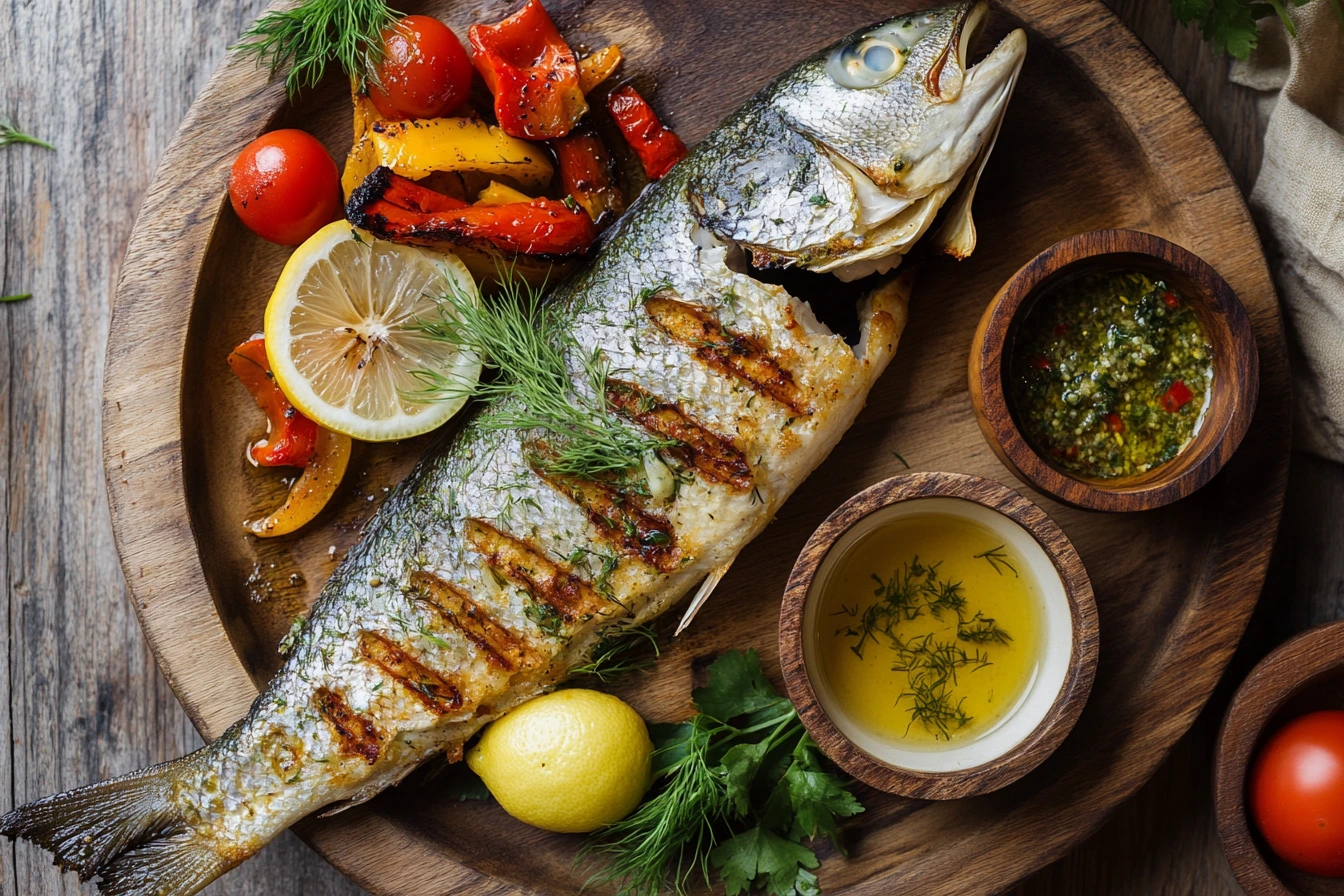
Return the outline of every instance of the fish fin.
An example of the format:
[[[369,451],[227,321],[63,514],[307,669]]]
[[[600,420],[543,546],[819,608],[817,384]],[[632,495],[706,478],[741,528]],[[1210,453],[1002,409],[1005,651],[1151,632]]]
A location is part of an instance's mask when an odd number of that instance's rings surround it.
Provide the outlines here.
[[[110,780],[33,801],[0,817],[0,833],[10,838],[26,838],[54,854],[57,864],[86,881],[100,874],[100,890],[109,896],[148,896],[159,893],[190,896],[235,864],[213,850],[209,844],[191,833],[181,809],[172,802],[174,784],[181,772],[200,757],[199,753]]]
[[[712,570],[703,581],[687,608],[674,633],[674,637],[681,634],[689,625],[731,567],[733,560],[729,560],[728,562]]]

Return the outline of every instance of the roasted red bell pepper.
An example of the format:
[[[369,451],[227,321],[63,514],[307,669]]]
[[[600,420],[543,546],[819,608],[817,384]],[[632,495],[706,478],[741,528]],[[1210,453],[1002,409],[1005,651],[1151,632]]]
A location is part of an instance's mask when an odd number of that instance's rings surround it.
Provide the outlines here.
[[[1106,414],[1105,420],[1106,426],[1111,432],[1120,433],[1124,431],[1124,424],[1122,418],[1118,415],[1114,413]]]
[[[470,206],[417,185],[380,166],[352,196],[346,211],[348,221],[380,238],[401,243],[430,246],[461,244],[486,245],[502,251],[554,257],[574,256],[585,251],[598,236],[592,220],[581,207],[543,198],[494,206]]]
[[[551,145],[556,155],[562,190],[574,198],[587,212],[594,222],[599,222],[608,212],[610,219],[619,216],[624,208],[624,198],[615,180],[612,159],[604,143],[590,125],[582,125],[566,136],[553,141]]]
[[[1170,413],[1174,413],[1178,411],[1193,399],[1194,394],[1182,380],[1175,380],[1160,400],[1164,409]]]
[[[252,395],[257,405],[266,415],[268,422],[267,437],[248,447],[248,456],[258,465],[305,467],[313,457],[317,446],[319,426],[294,408],[274,381],[261,337],[239,345],[228,357],[229,366]]]
[[[473,25],[467,32],[473,51],[473,62],[494,97],[494,108],[500,127],[511,136],[528,139],[549,139],[566,135],[587,111],[588,107],[580,83],[577,59],[538,0],[529,0],[518,12],[495,25]]]
[[[633,87],[627,86],[612,93],[608,99],[608,110],[627,141],[638,156],[648,177],[655,180],[662,177],[688,153],[685,145],[675,133],[663,126],[653,109]]]

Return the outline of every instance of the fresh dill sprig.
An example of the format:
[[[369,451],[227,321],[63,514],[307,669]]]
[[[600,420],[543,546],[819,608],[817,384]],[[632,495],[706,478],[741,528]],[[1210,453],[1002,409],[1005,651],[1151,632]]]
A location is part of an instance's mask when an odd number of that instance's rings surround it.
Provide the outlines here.
[[[873,573],[875,602],[860,613],[857,605],[831,613],[853,620],[835,629],[835,636],[858,639],[849,647],[861,660],[869,643],[880,643],[894,652],[892,670],[906,673],[910,688],[898,696],[897,704],[908,703],[911,726],[917,721],[936,738],[950,739],[951,733],[973,720],[963,709],[965,697],[959,698],[955,691],[959,671],[980,669],[990,665],[990,657],[976,646],[969,651],[958,642],[976,645],[1008,644],[1012,636],[979,610],[967,619],[967,600],[962,583],[938,576],[939,563],[925,564],[916,557],[895,570],[886,580]],[[944,610],[955,614],[956,639],[941,640],[931,633],[910,638],[900,624],[923,617],[941,619]],[[977,557],[994,554],[995,549]]]
[[[1003,567],[1009,568],[1017,578],[1019,574],[1015,567],[1008,559],[1003,550],[1005,546],[1001,545],[978,554],[973,555],[973,559],[986,559],[999,575],[1003,575]]]
[[[617,477],[642,469],[645,455],[678,446],[676,440],[652,437],[624,424],[614,413],[605,395],[611,368],[599,346],[585,351],[572,336],[559,310],[541,303],[542,292],[515,278],[505,278],[499,295],[481,302],[454,283],[438,303],[438,319],[418,322],[421,331],[431,338],[446,341],[481,358],[495,376],[468,383],[450,373],[420,369],[412,372],[426,387],[409,394],[417,400],[458,399],[464,394],[493,403],[493,411],[480,419],[486,429],[531,431],[537,435],[530,461],[550,475],[590,479]],[[571,375],[571,359],[578,371]]]
[[[29,144],[55,151],[55,146],[48,142],[23,132],[8,116],[0,115],[0,147],[18,144]],[[5,300],[14,300],[16,297],[5,297]]]
[[[641,804],[632,814],[601,831],[600,839],[587,843],[581,855],[594,851],[609,856],[610,864],[596,874],[589,884],[621,883],[621,892],[630,896],[657,896],[668,884],[675,893],[684,894],[691,878],[697,874],[710,883],[710,855],[732,815],[734,804],[726,776],[719,771],[719,759],[711,755],[711,746],[716,737],[730,730],[728,726],[702,715],[687,723],[686,737],[666,745],[655,752],[654,761],[659,775],[668,777],[666,788]]]
[[[603,634],[590,655],[588,662],[572,669],[570,673],[571,679],[582,676],[595,679],[604,684],[631,672],[647,670],[653,666],[656,659],[660,654],[656,633],[651,627],[644,625],[617,626]]]
[[[986,617],[978,610],[970,620],[959,622],[957,636],[959,640],[975,643],[990,643],[1007,644],[1013,639],[1005,630],[998,626],[995,619],[991,617]]]
[[[241,42],[233,48],[267,66],[272,75],[287,65],[286,88],[291,100],[303,89],[315,86],[321,79],[329,62],[336,60],[346,74],[363,82],[371,81],[374,67],[382,56],[382,32],[402,15],[388,7],[386,0],[306,0],[291,9],[264,13],[243,35]]]

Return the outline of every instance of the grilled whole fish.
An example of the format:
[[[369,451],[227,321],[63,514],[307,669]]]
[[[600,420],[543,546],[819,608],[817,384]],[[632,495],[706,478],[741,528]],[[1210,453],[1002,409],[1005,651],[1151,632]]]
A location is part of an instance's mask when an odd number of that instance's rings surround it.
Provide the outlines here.
[[[317,809],[371,798],[435,754],[460,759],[464,743],[484,724],[563,680],[610,627],[656,618],[705,576],[725,567],[836,444],[894,353],[904,322],[910,277],[891,279],[860,302],[861,338],[851,347],[783,289],[754,278],[746,262],[859,275],[892,267],[948,205],[939,245],[964,256],[975,244],[968,203],[1025,54],[1025,36],[1014,30],[978,65],[967,65],[967,46],[986,9],[980,2],[900,17],[850,36],[799,65],[759,93],[639,199],[609,233],[592,259],[547,299],[566,316],[579,349],[602,348],[614,372],[606,384],[607,407],[630,427],[676,443],[666,459],[685,480],[675,496],[661,503],[606,482],[541,475],[529,462],[542,435],[489,427],[499,407],[479,406],[464,425],[442,438],[371,520],[366,535],[328,581],[282,668],[247,715],[214,743],[180,760],[27,804],[0,819],[2,833],[29,838],[55,853],[57,863],[119,896],[188,896],[251,855],[285,828]]]

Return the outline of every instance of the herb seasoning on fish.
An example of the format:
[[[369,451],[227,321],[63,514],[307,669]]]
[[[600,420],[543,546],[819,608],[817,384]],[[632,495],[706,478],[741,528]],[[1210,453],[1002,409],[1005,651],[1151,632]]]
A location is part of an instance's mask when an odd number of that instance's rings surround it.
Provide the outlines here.
[[[1155,282],[1140,273],[1101,272],[1078,278],[1046,294],[1029,313],[1015,341],[1010,386],[1015,412],[1029,439],[1061,468],[1100,479],[1143,473],[1175,457],[1191,441],[1202,419],[1213,374],[1211,348],[1192,309],[1162,281]]]

